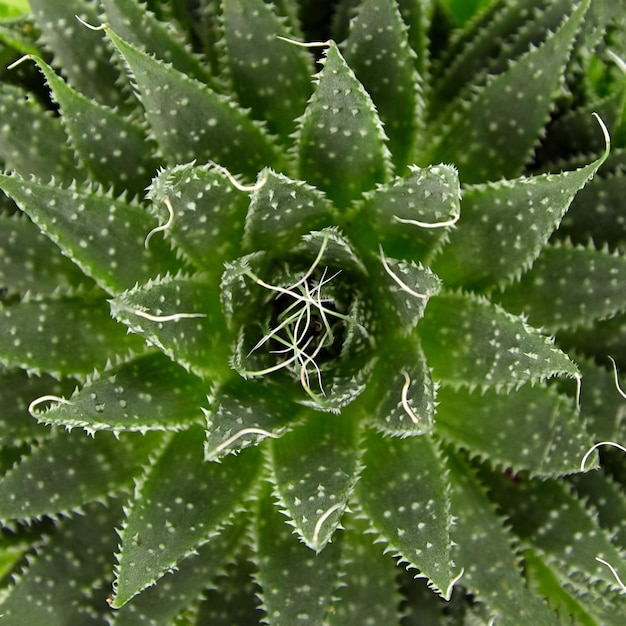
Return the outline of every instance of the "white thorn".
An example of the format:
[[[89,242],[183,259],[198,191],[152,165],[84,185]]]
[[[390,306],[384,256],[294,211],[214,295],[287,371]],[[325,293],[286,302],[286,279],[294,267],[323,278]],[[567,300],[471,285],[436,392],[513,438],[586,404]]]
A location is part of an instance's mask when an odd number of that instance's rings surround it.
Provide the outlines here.
[[[393,272],[388,264],[381,245],[379,245],[380,253],[383,266],[385,270],[389,275],[400,287],[404,291],[417,298],[422,299],[428,299],[429,296],[425,294],[421,294],[413,290],[407,285]]]
[[[584,472],[586,462],[589,457],[595,450],[601,446],[606,445],[612,446],[617,448],[626,453],[626,448],[617,443],[609,441],[604,441],[595,444],[590,448],[584,456],[581,462],[580,470]]]
[[[419,424],[419,420],[418,416],[414,413],[409,404],[408,399],[408,390],[411,384],[411,380],[409,374],[404,370],[400,373],[402,373],[405,379],[405,382],[402,389],[402,405],[405,411],[411,419],[415,424]]]
[[[277,38],[288,43],[302,47],[307,48],[326,47],[331,46],[332,40],[327,40],[323,42],[301,42],[285,37],[281,36],[277,36]]]
[[[28,411],[32,414],[36,406],[42,403],[50,401],[68,405],[71,405],[72,403],[64,398],[53,395],[44,395],[34,400],[30,403],[28,407]]]
[[[192,313],[180,313],[161,316],[159,315],[153,315],[139,309],[134,309],[133,312],[136,315],[155,322],[163,322],[176,321],[180,319],[195,318],[203,318],[208,316],[206,314]]]
[[[174,218],[174,211],[169,198],[165,197],[163,201],[168,211],[169,216],[166,223],[155,228],[150,231],[146,237],[144,242],[144,246],[147,250],[149,241],[154,234],[158,232],[163,232],[167,230],[172,226]]]
[[[401,223],[413,225],[423,228],[429,229],[442,228],[456,224],[460,217],[460,214],[456,214],[452,219],[445,221],[432,223],[424,222],[417,220],[406,219],[393,215],[394,219]]]
[[[276,438],[280,438],[280,436],[272,433],[260,428],[251,427],[249,428],[245,428],[239,431],[216,447],[214,451],[216,453],[218,453],[229,446],[235,441],[239,438],[248,434],[256,434],[263,435],[267,437]]]
[[[623,593],[626,593],[626,586],[621,579],[618,574],[615,568],[611,564],[599,557],[596,557],[596,560],[604,565],[609,568],[609,569],[615,578]]]
[[[94,26],[88,23],[79,16],[75,14],[75,18],[84,26],[94,31],[100,31],[109,29],[109,25],[104,23],[99,26]]]
[[[339,509],[345,505],[342,503],[337,503],[324,512],[317,522],[314,529],[313,538],[313,542],[317,542],[321,528],[324,523],[333,512]]]

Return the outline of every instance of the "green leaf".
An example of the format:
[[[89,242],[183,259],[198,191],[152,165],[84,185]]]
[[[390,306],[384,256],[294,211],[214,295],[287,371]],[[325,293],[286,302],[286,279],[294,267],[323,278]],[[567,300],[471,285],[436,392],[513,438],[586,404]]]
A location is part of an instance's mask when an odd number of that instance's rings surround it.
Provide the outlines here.
[[[575,195],[592,177],[607,157],[609,146],[601,158],[582,168],[556,175],[550,174],[471,186],[463,190],[462,215],[459,227],[450,232],[450,240],[443,252],[434,261],[432,268],[450,288],[463,286],[475,290],[483,290],[496,285],[510,282],[532,263],[566,212]]]
[[[32,56],[46,78],[55,100],[60,105],[61,119],[77,155],[90,173],[93,180],[114,188],[117,193],[128,191],[137,193],[143,190],[149,182],[159,162],[154,155],[154,146],[149,144],[144,127],[123,117],[116,111],[100,104],[74,90],[63,80],[40,57]]]
[[[31,626],[35,624],[45,624],[49,626],[66,626],[71,623],[83,626],[102,626],[106,623],[105,614],[111,613],[106,608],[104,587],[109,583],[111,553],[115,547],[117,538],[113,529],[120,522],[121,508],[117,502],[109,502],[107,507],[99,503],[88,506],[85,515],[61,521],[47,545],[40,549],[30,565],[10,590],[0,606],[0,611],[5,621],[15,626]]]
[[[244,220],[249,203],[249,195],[236,188],[227,171],[214,164],[197,166],[192,163],[161,170],[148,189],[148,196],[152,201],[152,212],[156,214],[161,222],[165,237],[171,237],[179,251],[197,267],[210,276],[213,283],[217,285],[223,271],[223,263],[239,254]]]
[[[30,8],[28,0],[3,0],[0,4],[0,18],[5,19],[13,19],[27,14],[30,12]]]
[[[120,75],[115,65],[111,64],[111,49],[106,44],[100,33],[94,32],[80,23],[76,16],[90,25],[97,25],[99,21],[94,4],[88,0],[30,0],[32,10],[45,42],[54,54],[54,66],[62,69],[72,86],[86,97],[108,106],[116,106],[124,100],[119,88]]]
[[[483,298],[460,293],[439,295],[430,299],[425,315],[418,328],[428,363],[433,370],[434,378],[455,387],[461,386],[487,388],[509,391],[527,382],[537,382],[556,375],[563,375],[578,378],[578,370],[565,353],[559,350],[551,340],[526,324],[522,318],[514,316]]]
[[[95,373],[81,389],[76,391],[67,401],[57,403],[44,412],[35,411],[34,415],[41,423],[63,426],[67,428],[81,427],[90,433],[99,430],[128,431],[175,430],[194,422],[199,423],[202,419],[201,407],[206,401],[207,385],[159,352],[140,356],[119,365],[111,366],[100,373]]]
[[[129,43],[139,48],[143,47],[148,53],[153,54],[158,58],[169,63],[180,72],[189,75],[202,82],[211,82],[211,75],[201,63],[197,56],[192,53],[190,47],[181,41],[181,34],[173,26],[173,21],[161,22],[156,19],[155,15],[142,4],[131,0],[100,0],[105,12],[107,23],[119,36]]]
[[[0,118],[4,121],[0,126],[0,155],[7,170],[13,170],[26,177],[32,174],[45,180],[53,176],[58,180],[67,184],[80,175],[76,166],[74,154],[67,144],[67,135],[58,118],[54,117],[42,107],[32,94],[19,87],[5,83],[0,83]]]
[[[261,168],[274,164],[276,160],[274,149],[261,125],[250,120],[243,110],[225,96],[219,95],[203,84],[141,51],[124,41],[111,30],[107,29],[107,34],[127,63],[137,87],[153,135],[158,143],[162,153],[170,164],[184,163],[196,159],[202,162],[214,160],[236,173],[254,177]]]
[[[360,469],[359,433],[356,421],[347,415],[310,414],[306,422],[271,444],[271,461],[275,491],[282,508],[281,512],[289,518],[289,523],[305,544],[318,553],[324,549],[339,526],[357,480]]]
[[[8,471],[0,480],[0,518],[5,522],[12,519],[31,520],[47,515],[66,514],[86,504],[128,488],[153,447],[159,442],[158,435],[143,436],[138,434],[126,435],[118,439],[109,433],[100,433],[94,439],[81,432],[67,433],[60,431],[32,450],[20,463]]]
[[[222,3],[224,38],[226,44],[228,65],[239,100],[243,106],[249,107],[254,118],[267,121],[268,127],[285,141],[296,128],[295,121],[303,112],[312,89],[311,84],[312,63],[310,57],[304,49],[279,39],[279,37],[294,38],[285,20],[276,14],[276,9],[261,0],[232,0]]]
[[[411,49],[416,53],[415,63],[419,76],[425,85],[429,82],[431,61],[430,54],[430,30],[433,25],[433,20],[435,12],[435,3],[431,0],[427,0],[417,3],[412,0],[396,0],[403,20],[407,24],[408,28],[409,41]]]
[[[537,476],[557,476],[579,471],[582,456],[593,444],[571,399],[556,393],[552,387],[532,386],[528,384],[506,395],[490,390],[481,393],[464,389],[455,390],[445,386],[438,391],[437,432],[445,439],[468,450],[471,455],[475,455],[505,469],[510,468],[516,472],[524,469]]]
[[[337,585],[341,562],[341,542],[336,541],[328,546],[318,555],[304,546],[296,539],[286,522],[279,514],[270,497],[265,496],[261,499],[257,516],[256,539],[257,546],[258,572],[255,577],[263,590],[263,608],[267,615],[267,621],[274,626],[291,626],[299,622],[321,625],[333,601],[334,591]]]
[[[341,207],[345,206],[362,193],[387,180],[389,168],[389,154],[386,148],[384,131],[370,97],[346,63],[335,44],[331,42],[323,60],[324,67],[318,76],[315,90],[300,121],[296,148],[299,177],[325,191],[332,200]]]
[[[342,584],[336,593],[338,600],[333,606],[325,622],[328,626],[344,626],[350,624],[369,626],[383,625],[390,626],[400,623],[399,607],[401,599],[396,582],[398,571],[393,560],[383,555],[380,548],[374,544],[366,534],[367,526],[363,521],[351,519],[345,536],[342,540]]]
[[[287,251],[299,237],[309,232],[324,227],[335,215],[334,207],[319,190],[301,181],[293,180],[284,175],[267,169],[260,177],[266,182],[253,192],[245,224],[245,247],[249,250],[267,250],[271,252]]]
[[[407,176],[395,178],[387,184],[377,186],[375,190],[365,194],[365,199],[350,226],[351,237],[359,243],[359,247],[375,250],[380,244],[388,255],[398,259],[427,261],[434,251],[446,241],[450,228],[460,216],[460,191],[457,171],[452,166],[436,165],[423,168],[412,166]]]
[[[196,553],[184,559],[177,565],[175,570],[164,575],[158,584],[146,589],[115,613],[114,626],[136,626],[140,624],[147,626],[171,626],[178,615],[195,602],[202,592],[220,571],[224,563],[229,559],[245,531],[245,515],[239,514],[234,521],[220,530],[220,536],[212,538],[208,543],[198,548]]]
[[[415,54],[409,45],[408,30],[394,0],[366,0],[360,3],[357,14],[351,22],[349,34],[342,48],[345,59],[372,98],[389,139],[388,145],[396,171],[402,172],[412,161],[417,133],[421,128],[424,104],[415,67]]]
[[[228,518],[250,489],[259,470],[260,457],[256,449],[245,451],[236,458],[230,456],[220,465],[206,462],[202,452],[205,434],[203,428],[194,426],[187,430],[174,434],[149,467],[139,484],[121,533],[122,545],[118,558],[119,564],[115,596],[112,607],[119,608],[208,541]],[[184,468],[183,472],[171,472],[172,467]]]
[[[117,293],[131,287],[138,281],[142,281],[180,265],[168,247],[157,241],[147,250],[144,244],[145,239],[154,223],[144,208],[134,203],[113,198],[112,194],[90,186],[80,189],[73,185],[68,188],[45,185],[38,182],[0,174],[0,186],[60,249],[101,287],[110,293]]]
[[[89,294],[61,296],[45,299],[29,299],[17,304],[0,308],[0,362],[8,366],[17,366],[34,373],[44,371],[56,377],[85,375],[92,372],[94,367],[104,367],[107,361],[134,351],[142,351],[144,343],[136,337],[127,334],[125,328],[112,320],[105,300],[98,292]]]
[[[441,462],[441,455],[435,443],[427,435],[402,439],[382,438],[378,435],[371,434],[366,441],[366,450],[363,460],[364,468],[356,490],[356,497],[376,534],[389,545],[388,550],[400,557],[400,563],[406,563],[408,568],[419,569],[419,577],[428,578],[430,585],[447,600],[450,596],[454,578],[451,556],[449,486],[447,473]]]
[[[467,101],[463,101],[444,123],[442,130],[429,152],[428,161],[433,162],[453,162],[458,166],[462,180],[467,184],[496,179],[501,177],[512,178],[519,176],[536,146],[537,139],[550,114],[552,97],[557,92],[570,52],[572,44],[589,5],[589,0],[583,0],[577,4],[559,29],[538,47],[532,49],[510,65],[506,71],[492,78]]]
[[[574,329],[580,326],[587,326],[595,321],[609,318],[626,311],[626,293],[624,286],[626,279],[626,260],[621,256],[592,248],[574,247],[564,244],[545,247],[531,269],[522,275],[521,280],[508,286],[496,299],[511,312],[527,314],[530,325],[543,327],[553,332],[563,328]]]
[[[486,604],[493,621],[504,626],[518,626],[522,623],[540,626],[559,626],[556,617],[537,595],[532,594],[524,584],[511,544],[511,538],[496,515],[481,485],[468,465],[456,455],[449,454],[452,489],[451,500],[456,522],[452,529],[452,537],[456,544],[456,555],[458,566],[463,568],[464,573],[460,583],[467,591]],[[551,506],[543,507],[548,514]]]
[[[0,289],[6,289],[8,295],[23,294],[28,291],[35,293],[49,295],[57,288],[66,289],[81,285],[90,286],[91,281],[85,277],[75,264],[61,254],[57,246],[44,236],[32,222],[21,214],[17,213],[12,215],[0,215]]]
[[[205,455],[207,460],[218,460],[226,454],[234,454],[251,445],[256,445],[268,437],[280,437],[298,423],[302,410],[293,404],[291,394],[285,393],[284,388],[267,384],[257,381],[253,383],[245,382],[240,379],[234,379],[221,387],[217,393],[209,398],[209,410],[205,410],[207,425],[207,439],[205,445]]]
[[[111,315],[127,325],[132,332],[143,335],[149,344],[153,344],[180,365],[200,376],[208,375],[221,376],[230,371],[226,356],[229,352],[229,338],[220,308],[218,295],[213,288],[209,287],[202,276],[187,277],[179,274],[173,277],[168,275],[132,289],[111,300]]]

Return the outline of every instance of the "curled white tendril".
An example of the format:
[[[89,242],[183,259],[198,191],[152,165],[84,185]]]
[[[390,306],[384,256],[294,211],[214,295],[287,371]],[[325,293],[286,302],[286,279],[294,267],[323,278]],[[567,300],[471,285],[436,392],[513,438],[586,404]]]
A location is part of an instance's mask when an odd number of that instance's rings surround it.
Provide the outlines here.
[[[321,528],[324,523],[330,516],[334,511],[341,509],[344,505],[344,503],[337,503],[324,512],[317,521],[316,526],[315,524],[313,535],[313,541],[316,542],[318,541],[319,535]]]
[[[56,402],[62,404],[68,405],[72,405],[72,403],[64,398],[53,395],[44,395],[34,400],[29,404],[28,409],[29,413],[33,413],[35,408],[40,404],[47,402]]]
[[[179,319],[200,318],[204,318],[208,315],[199,313],[180,313],[165,315],[154,315],[139,309],[134,309],[133,313],[138,316],[154,322],[163,322],[178,321]]]
[[[272,438],[278,438],[280,436],[260,428],[252,427],[242,429],[227,439],[215,448],[215,453],[218,453],[230,446],[232,443],[241,437],[250,434],[256,434]]]

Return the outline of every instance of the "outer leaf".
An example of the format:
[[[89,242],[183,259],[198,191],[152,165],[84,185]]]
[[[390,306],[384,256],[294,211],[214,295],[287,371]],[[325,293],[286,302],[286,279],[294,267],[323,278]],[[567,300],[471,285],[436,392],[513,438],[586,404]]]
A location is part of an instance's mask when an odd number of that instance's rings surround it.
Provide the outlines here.
[[[143,281],[170,268],[179,266],[172,252],[165,246],[155,241],[155,245],[146,251],[144,241],[151,227],[155,225],[142,206],[116,199],[98,189],[90,187],[80,190],[74,187],[64,188],[46,185],[34,181],[0,174],[0,186],[60,249],[104,289],[113,294],[133,286],[138,280]]]
[[[314,624],[321,624],[333,601],[333,593],[338,581],[341,554],[339,541],[331,544],[319,554],[314,553],[297,541],[284,521],[278,513],[271,499],[266,496],[260,502],[257,517],[257,544],[258,566],[257,581],[264,591],[262,598],[268,621],[273,626],[291,626],[299,622]]]
[[[52,70],[41,58],[34,56],[33,59],[41,69],[61,110],[61,119],[77,154],[90,173],[94,180],[105,185],[112,185],[117,192],[127,191],[140,192],[145,188],[158,165],[158,161],[154,155],[155,147],[148,142],[145,130],[138,124],[123,117],[117,112],[90,99],[75,91]]]
[[[480,394],[462,389],[455,391],[445,386],[438,392],[437,431],[442,437],[495,464],[514,471],[527,470],[533,475],[544,476],[555,476],[579,471],[582,456],[593,444],[571,399],[558,394],[552,388],[526,385],[506,395],[497,394],[493,389]]]
[[[95,500],[100,499],[129,487],[151,448],[158,443],[158,436],[127,435],[119,440],[107,433],[100,434],[95,438],[90,438],[79,432],[67,434],[61,431],[49,439],[41,446],[36,448],[17,465],[6,473],[0,481],[0,518],[5,522],[11,519],[35,519],[43,516],[69,512]]]
[[[30,300],[0,309],[0,363],[11,366],[18,366],[35,373],[43,371],[57,377],[66,376],[79,376],[90,373],[94,367],[103,367],[107,361],[134,351],[141,351],[144,346],[143,342],[125,332],[124,328],[111,319],[106,303],[99,294],[86,294],[79,296],[56,297],[52,299]]]
[[[212,164],[196,166],[192,163],[162,170],[154,180],[148,191],[148,195],[153,201],[152,209],[158,216],[165,229],[164,236],[172,238],[178,250],[195,265],[211,277],[213,283],[217,285],[223,271],[223,263],[239,255],[245,215],[249,202],[249,195],[237,189],[222,169]]]
[[[316,88],[301,119],[297,144],[298,176],[323,190],[340,206],[344,206],[363,192],[373,188],[376,183],[384,182],[388,173],[388,152],[385,146],[385,138],[382,126],[370,97],[346,63],[335,44],[331,42],[323,60],[324,68],[318,75]]]
[[[441,455],[434,442],[427,435],[405,439],[384,439],[372,434],[367,438],[361,478],[357,486],[356,497],[374,530],[389,546],[388,550],[395,552],[408,567],[419,569],[419,577],[428,578],[430,583],[446,600],[450,597],[454,576],[452,571],[450,531],[449,486],[447,473],[441,464]]]
[[[603,157],[580,169],[556,175],[551,174],[473,186],[463,190],[462,219],[459,228],[451,231],[450,240],[443,253],[436,258],[432,266],[434,271],[451,287],[463,287],[479,290],[510,282],[532,263],[566,212],[575,195],[593,176],[608,155],[606,151]]]
[[[281,41],[278,37],[293,38],[284,20],[275,13],[275,9],[261,0],[231,0],[222,4],[223,10],[224,37],[228,53],[228,63],[238,97],[243,106],[249,107],[253,116],[257,119],[266,120],[269,128],[284,140],[295,130],[295,120],[304,110],[311,91],[310,76],[312,69],[309,55],[300,47]]]
[[[107,611],[102,587],[110,574],[110,556],[117,540],[113,529],[119,522],[121,511],[118,503],[111,502],[106,507],[96,503],[87,508],[86,515],[60,522],[55,534],[30,566],[16,582],[0,607],[5,622],[14,626],[30,626],[34,624],[46,624],[50,626],[66,626],[71,623],[83,626],[103,626],[107,623],[105,617]]]
[[[65,72],[71,84],[88,98],[96,100],[103,104],[114,106],[122,102],[122,97],[116,86],[120,77],[116,68],[110,63],[111,51],[99,35],[78,22],[76,15],[89,24],[97,24],[98,20],[94,5],[87,0],[29,0],[37,23],[41,30],[46,43],[54,52],[54,64]]]
[[[219,465],[205,462],[202,452],[205,431],[199,427],[193,427],[185,431],[175,434],[150,467],[138,487],[121,534],[122,540],[115,597],[112,606],[117,609],[173,568],[183,559],[208,541],[229,516],[250,488],[258,471],[260,459],[257,450],[248,450],[236,459],[231,457]],[[184,468],[184,472],[172,473],[171,467]]]
[[[219,572],[222,565],[231,555],[244,531],[245,517],[240,514],[233,523],[220,530],[220,536],[214,538],[178,564],[175,571],[165,574],[157,585],[150,587],[137,596],[116,613],[113,623],[117,626],[136,626],[140,624],[147,626],[171,626],[178,615],[196,601],[202,592]]]
[[[217,376],[226,375],[229,367],[225,357],[228,352],[229,338],[219,306],[219,301],[214,289],[207,286],[202,276],[190,278],[179,275],[150,281],[146,285],[132,289],[111,300],[111,312],[114,317],[128,326],[132,332],[142,334],[148,342],[156,346],[183,367],[201,376],[211,374]]]
[[[493,78],[470,100],[462,104],[446,123],[428,158],[430,162],[446,161],[458,164],[462,180],[467,184],[504,177],[511,178],[519,176],[536,144],[537,138],[549,115],[552,97],[557,90],[566,65],[573,42],[589,4],[589,0],[583,0],[576,5],[561,27],[539,47],[532,49],[509,67],[507,71]]]
[[[213,160],[237,173],[253,176],[265,166],[273,164],[276,160],[273,148],[261,126],[253,122],[230,100],[213,92],[209,87],[180,72],[125,42],[111,30],[107,29],[107,33],[127,63],[137,84],[140,98],[153,134],[169,163],[174,164],[187,162],[197,158],[201,162]]]
[[[528,315],[529,322],[534,326],[540,326],[555,332],[562,328],[574,329],[579,326],[587,326],[595,321],[612,317],[626,310],[626,258],[590,248],[576,248],[566,245],[545,247],[530,270],[523,275],[520,281],[509,286],[497,298],[509,311]]]
[[[380,243],[386,254],[399,259],[426,261],[435,249],[447,240],[449,228],[460,215],[460,192],[457,172],[452,166],[438,165],[424,168],[412,167],[409,175],[396,178],[384,185],[377,186],[376,190],[365,194],[366,198],[358,214],[352,221],[350,228],[353,237],[364,248],[375,250]]]
[[[160,353],[153,353],[138,357],[120,365],[108,368],[93,378],[73,394],[67,403],[57,403],[43,413],[35,412],[36,419],[46,424],[64,426],[68,428],[81,427],[90,432],[98,430],[129,431],[168,430],[178,429],[193,422],[198,423],[203,415],[199,407],[206,401],[207,385]]]
[[[529,326],[520,317],[515,317],[484,299],[473,296],[460,294],[444,294],[431,299],[419,327],[420,336],[427,359],[436,379],[451,385],[511,390],[529,381],[534,382],[556,375],[578,376],[578,370],[565,353],[556,348],[551,340]]]
[[[452,530],[453,538],[457,545],[458,562],[464,569],[462,583],[468,591],[487,604],[490,613],[497,623],[506,626],[517,626],[521,623],[545,626],[558,626],[558,621],[547,605],[525,587],[510,544],[510,538],[495,514],[489,501],[473,472],[458,456],[451,454],[449,458],[452,483],[452,504],[457,520]]]
[[[74,154],[67,144],[67,136],[59,120],[48,113],[36,100],[33,95],[18,87],[4,83],[0,83],[0,116],[4,123],[0,127],[0,155],[7,169],[15,170],[23,176],[34,175],[46,179],[53,175],[63,183],[68,183],[79,175],[76,167]]]
[[[304,424],[271,444],[273,478],[276,493],[283,508],[283,512],[288,518],[303,542],[318,553],[325,548],[339,524],[360,472],[357,423],[347,415],[308,415]]]
[[[408,30],[402,19],[395,0],[366,0],[361,2],[356,16],[351,22],[349,35],[343,47],[345,59],[374,101],[389,140],[388,144],[396,170],[402,172],[412,160],[417,131],[421,128],[424,104],[420,91],[418,77],[415,67],[415,54],[409,45]]]

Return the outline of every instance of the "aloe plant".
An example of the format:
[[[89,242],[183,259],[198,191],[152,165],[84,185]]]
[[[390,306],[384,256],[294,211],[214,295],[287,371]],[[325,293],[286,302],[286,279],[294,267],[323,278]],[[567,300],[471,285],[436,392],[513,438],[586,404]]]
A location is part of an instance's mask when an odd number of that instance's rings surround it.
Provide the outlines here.
[[[7,624],[330,624],[621,624],[625,608],[626,476],[620,451],[596,443],[626,441],[617,369],[626,368],[625,75],[626,13],[618,2],[529,0],[458,3],[450,0],[229,1],[31,0],[29,10],[0,12],[3,69],[0,95],[1,221],[0,231],[1,565],[0,612]]]

